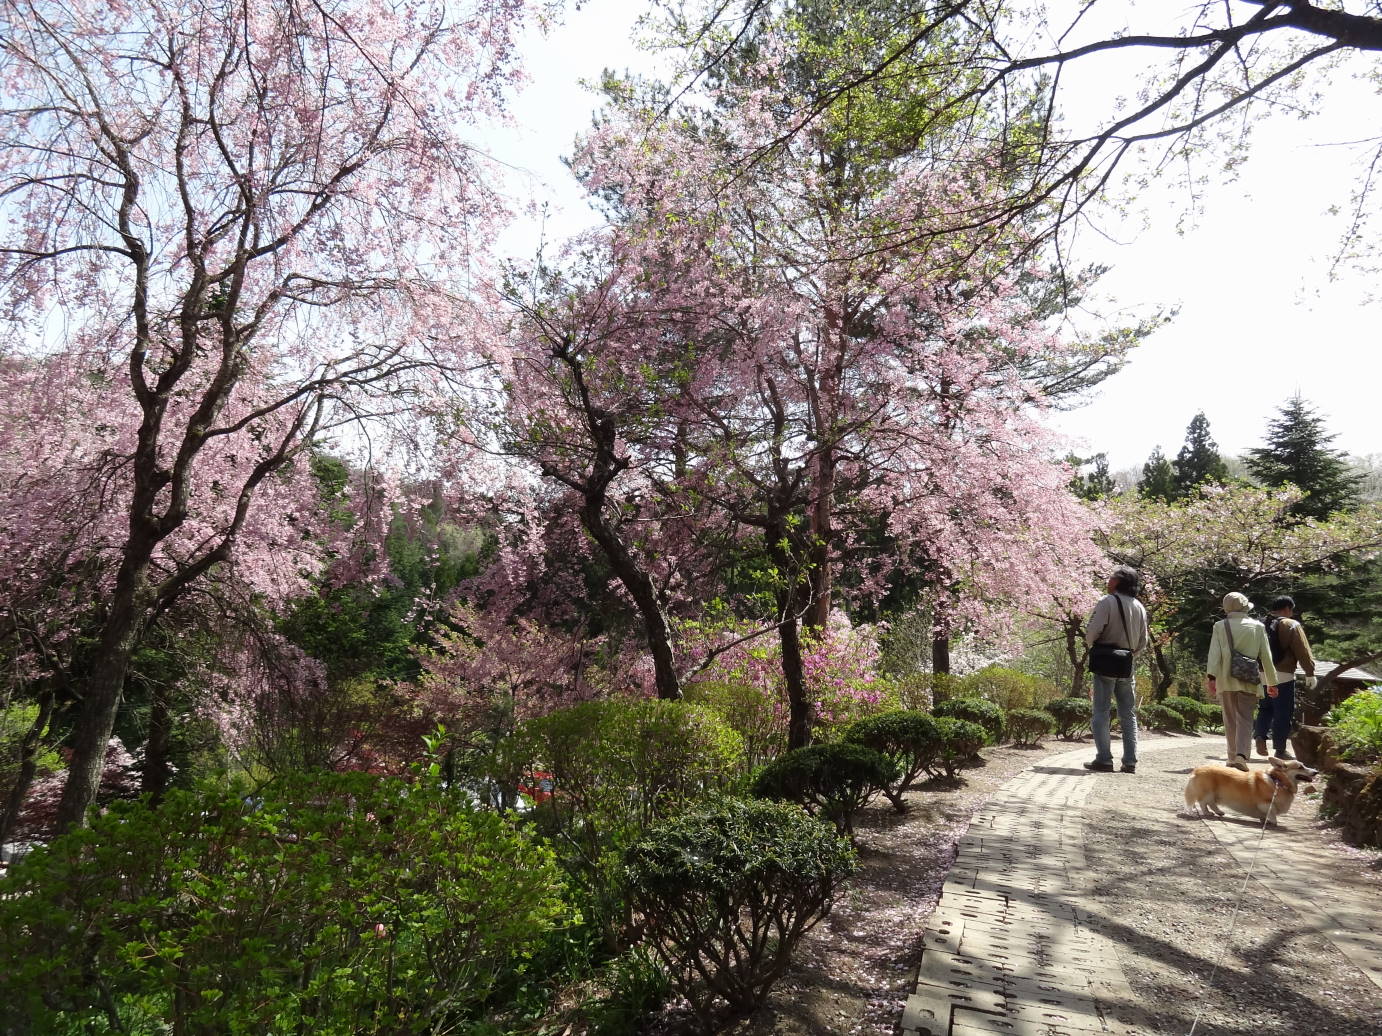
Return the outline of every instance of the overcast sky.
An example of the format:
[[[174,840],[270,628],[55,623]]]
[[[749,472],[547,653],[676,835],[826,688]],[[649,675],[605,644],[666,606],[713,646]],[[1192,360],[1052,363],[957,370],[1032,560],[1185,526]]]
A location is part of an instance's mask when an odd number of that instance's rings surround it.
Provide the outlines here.
[[[1344,224],[1330,209],[1346,207],[1357,173],[1356,153],[1337,144],[1374,133],[1382,107],[1374,93],[1358,88],[1340,68],[1330,82],[1328,113],[1306,120],[1286,116],[1257,126],[1253,146],[1234,183],[1212,183],[1198,215],[1186,220],[1186,196],[1179,184],[1154,185],[1139,196],[1132,217],[1103,216],[1100,223],[1108,238],[1082,232],[1077,261],[1109,264],[1099,311],[1106,318],[1178,307],[1178,317],[1139,348],[1125,371],[1106,381],[1088,407],[1051,418],[1078,451],[1107,453],[1114,470],[1140,465],[1156,445],[1173,457],[1194,414],[1202,409],[1223,452],[1236,455],[1259,443],[1278,406],[1297,391],[1323,413],[1338,447],[1358,456],[1381,452],[1378,344],[1382,323],[1371,277],[1348,269],[1332,281],[1327,273]],[[545,235],[552,241],[594,220],[559,159],[588,124],[598,100],[578,85],[581,79],[597,80],[603,67],[654,69],[628,40],[639,6],[627,0],[591,0],[545,38],[532,34],[525,55],[531,79],[513,107],[515,126],[487,141],[493,154],[511,165],[510,190],[550,206]],[[537,221],[524,219],[503,238],[500,248],[512,255],[532,255],[541,232]],[[1109,69],[1088,66],[1081,91],[1097,100],[1109,95]],[[1222,180],[1213,161],[1200,169]]]

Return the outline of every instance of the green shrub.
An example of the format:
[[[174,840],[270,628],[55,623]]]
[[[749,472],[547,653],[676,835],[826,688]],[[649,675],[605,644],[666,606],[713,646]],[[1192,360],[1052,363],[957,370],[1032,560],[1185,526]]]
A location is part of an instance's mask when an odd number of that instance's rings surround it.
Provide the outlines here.
[[[1332,709],[1326,717],[1326,724],[1331,728],[1329,736],[1331,743],[1342,759],[1365,763],[1382,760],[1382,694],[1373,689],[1365,689],[1354,694]]]
[[[1160,703],[1164,707],[1176,712],[1180,715],[1182,722],[1182,729],[1188,733],[1195,733],[1204,723],[1204,714],[1201,702],[1189,697],[1179,696],[1169,696]]]
[[[729,791],[742,767],[743,739],[708,707],[680,702],[646,699],[591,701],[526,722],[497,752],[502,772],[544,771],[551,774],[555,793],[542,812],[545,823],[588,865],[595,866],[604,853],[621,848],[654,822],[705,796]]]
[[[839,885],[857,866],[851,846],[795,807],[783,804],[727,800],[655,826],[626,852],[624,873],[631,900],[646,924],[652,947],[662,960],[675,986],[692,1002],[706,1031],[720,1030],[712,1021],[714,997],[723,998],[735,1018],[752,1013],[783,973],[800,938],[829,910]]]
[[[942,748],[935,764],[944,776],[953,778],[964,765],[977,757],[980,750],[987,741],[987,734],[983,727],[971,721],[950,717],[938,717],[936,725]]]
[[[1157,703],[1150,703],[1140,707],[1137,711],[1138,722],[1141,727],[1146,729],[1173,732],[1184,732],[1186,722],[1181,713],[1176,710]]]
[[[903,797],[921,775],[932,767],[940,750],[940,741],[934,719],[926,713],[913,710],[894,710],[858,721],[847,728],[842,737],[844,743],[859,744],[879,752],[890,758],[896,767],[898,778],[882,790],[899,813],[905,809]]]
[[[1038,744],[1042,736],[1052,733],[1056,727],[1056,721],[1052,714],[1042,709],[1032,708],[1014,709],[1006,715],[1006,724],[1008,735],[1016,745],[1033,745]]]
[[[997,744],[1002,739],[1004,728],[1004,719],[1002,710],[994,703],[981,698],[965,697],[956,697],[941,703],[935,707],[934,714],[938,717],[947,717],[965,720],[979,725],[986,733],[986,744]]]
[[[1073,740],[1076,735],[1091,728],[1093,705],[1087,698],[1071,697],[1057,698],[1045,706],[1046,711],[1055,719],[1057,736],[1067,740]]]
[[[777,697],[752,684],[739,682],[699,681],[688,685],[684,694],[688,703],[704,705],[739,734],[743,745],[742,765],[746,775],[787,750],[786,726],[781,702]]]
[[[525,968],[528,957],[567,914],[554,857],[497,813],[476,810],[463,798],[433,785],[351,774],[285,779],[266,788],[251,803],[226,790],[170,791],[161,807],[125,802],[20,861],[0,888],[0,1001],[34,1031],[126,1031],[141,1018],[140,1031],[333,1034],[435,1032],[474,1019],[499,985]]]
[[[1212,731],[1221,731],[1224,724],[1222,706],[1216,703],[1200,702],[1201,724],[1204,729]]]
[[[886,755],[859,744],[834,743],[813,745],[787,752],[762,768],[752,782],[752,794],[759,798],[782,800],[797,804],[814,816],[830,821],[839,832],[852,835],[853,816],[879,791],[891,785],[896,777],[896,766]]]
[[[1037,704],[1041,686],[1044,682],[1029,674],[994,664],[962,678],[959,683],[958,696],[968,698],[981,698],[993,703],[1005,712],[1019,708],[1031,707]]]
[[[894,679],[893,684],[899,706],[907,710],[931,711],[938,702],[956,696],[959,678],[946,673],[913,673]]]

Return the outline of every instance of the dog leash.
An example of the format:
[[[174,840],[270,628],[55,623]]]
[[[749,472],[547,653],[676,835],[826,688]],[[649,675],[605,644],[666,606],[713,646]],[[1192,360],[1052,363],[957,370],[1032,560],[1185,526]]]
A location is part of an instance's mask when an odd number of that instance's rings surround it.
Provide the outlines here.
[[[1225,938],[1226,945],[1230,945],[1235,924],[1248,883],[1252,880],[1256,858],[1264,841],[1268,822],[1271,816],[1277,794],[1281,786],[1279,782],[1273,779],[1273,794],[1267,811],[1263,818],[1258,841],[1248,865],[1246,866],[1244,880],[1238,891]],[[1202,997],[1201,1003],[1193,1020],[1187,1036],[1194,1036],[1195,1032],[1204,1010]],[[1212,986],[1222,960],[1216,960],[1206,982],[1206,987]]]

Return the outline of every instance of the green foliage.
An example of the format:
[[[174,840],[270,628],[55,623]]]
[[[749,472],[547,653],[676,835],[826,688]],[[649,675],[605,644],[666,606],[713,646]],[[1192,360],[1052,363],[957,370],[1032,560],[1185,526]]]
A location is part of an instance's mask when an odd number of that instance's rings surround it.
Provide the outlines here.
[[[1052,733],[1056,729],[1057,721],[1048,710],[1032,708],[1021,708],[1007,713],[1006,724],[1008,735],[1016,745],[1033,745],[1038,744],[1042,736]]]
[[[1056,722],[1055,732],[1060,738],[1071,740],[1078,734],[1090,728],[1093,711],[1092,703],[1085,698],[1073,697],[1063,697],[1049,703],[1044,707]]]
[[[499,742],[487,767],[500,786],[512,788],[519,776],[541,770],[552,775],[554,796],[533,812],[533,819],[561,851],[564,866],[577,877],[588,898],[583,904],[603,929],[610,947],[622,946],[630,917],[617,872],[618,853],[652,823],[677,813],[701,798],[733,789],[742,781],[743,739],[706,706],[663,700],[608,700],[583,703],[522,724],[514,735]]]
[[[797,803],[812,815],[832,822],[838,831],[852,835],[854,814],[878,792],[890,786],[897,777],[895,764],[886,755],[859,744],[837,743],[813,745],[787,752],[762,768],[754,778],[751,790],[756,797]]]
[[[1382,693],[1374,689],[1366,689],[1352,695],[1329,712],[1326,722],[1330,729],[1330,741],[1343,759],[1357,762],[1368,763],[1382,760]]]
[[[40,709],[38,703],[16,703],[0,708],[0,795],[7,794],[17,778],[21,764],[23,742],[39,715]],[[35,761],[35,775],[40,776],[56,771],[63,766],[61,758],[50,746],[40,746]]]
[[[940,741],[934,719],[926,713],[914,710],[893,710],[860,720],[845,730],[841,740],[845,743],[862,745],[886,755],[895,765],[898,778],[882,790],[899,813],[905,809],[903,797],[921,775],[932,767],[940,751]]]
[[[955,717],[940,717],[935,721],[942,748],[936,763],[947,778],[954,778],[963,766],[975,759],[988,739],[986,730],[977,723]]]
[[[1145,729],[1160,730],[1171,732],[1186,732],[1186,721],[1181,712],[1158,703],[1149,703],[1138,708],[1137,712],[1139,725]]]
[[[938,702],[956,696],[959,683],[958,678],[946,673],[915,673],[896,678],[893,683],[898,703],[903,709],[925,711],[931,711]]]
[[[1185,443],[1172,464],[1175,474],[1176,499],[1184,499],[1192,496],[1199,487],[1206,484],[1221,484],[1228,480],[1227,466],[1210,434],[1208,418],[1201,411],[1192,420],[1187,429]]]
[[[987,744],[996,744],[1002,739],[1004,728],[1004,718],[1002,709],[995,703],[981,698],[967,697],[957,697],[938,704],[933,711],[936,716],[961,719],[977,724],[985,731]]]
[[[1216,703],[1200,702],[1201,721],[1203,728],[1210,731],[1222,731],[1224,724],[1222,706]]]
[[[740,735],[743,745],[743,766],[750,773],[786,750],[786,732],[777,698],[754,685],[743,682],[700,681],[688,685],[684,691],[687,702],[706,706]]]
[[[0,887],[0,999],[34,1031],[53,1031],[60,1019],[91,1031],[127,1031],[139,1018],[158,1020],[136,1031],[340,1034],[434,1032],[480,1017],[499,985],[525,969],[528,957],[569,914],[553,855],[496,813],[477,811],[430,780],[416,783],[351,774],[303,777],[273,783],[251,798],[226,790],[172,791],[157,810],[144,803],[124,803],[22,860]]]
[[[1195,733],[1204,722],[1205,718],[1202,703],[1192,698],[1180,696],[1169,696],[1159,703],[1163,707],[1176,712],[1181,718],[1181,729],[1188,733]]]
[[[1170,463],[1158,445],[1142,468],[1142,475],[1137,484],[1138,493],[1142,498],[1170,502],[1176,499],[1177,495],[1175,472]]]
[[[1000,666],[990,666],[960,679],[956,696],[968,698],[982,698],[995,704],[1004,711],[1020,708],[1039,707],[1060,695],[1058,688],[1048,681],[1028,673]]]
[[[1072,469],[1071,490],[1082,499],[1092,501],[1115,494],[1116,485],[1110,471],[1106,453],[1100,452],[1087,459],[1072,455],[1066,459]],[[1086,475],[1082,471],[1085,465],[1093,465],[1092,470]]]
[[[645,921],[652,945],[677,988],[691,1001],[709,1032],[714,996],[725,999],[733,1016],[744,1016],[758,1006],[785,970],[798,940],[831,906],[839,885],[857,866],[851,845],[792,805],[727,799],[655,826],[625,852],[623,873],[632,903]]]
[[[1345,455],[1327,446],[1337,437],[1326,433],[1323,417],[1298,395],[1290,400],[1269,424],[1265,445],[1248,451],[1247,466],[1252,475],[1265,486],[1292,485],[1302,490],[1305,496],[1290,509],[1296,518],[1326,519],[1335,513],[1356,507],[1360,498],[1360,478],[1352,472]]]

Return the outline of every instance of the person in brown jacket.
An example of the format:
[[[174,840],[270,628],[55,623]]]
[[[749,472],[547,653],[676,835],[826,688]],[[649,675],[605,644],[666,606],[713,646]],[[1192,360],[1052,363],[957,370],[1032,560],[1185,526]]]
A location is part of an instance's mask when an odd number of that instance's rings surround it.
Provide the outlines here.
[[[1309,692],[1316,684],[1314,659],[1302,625],[1293,618],[1295,603],[1292,597],[1282,594],[1269,603],[1269,616],[1266,623],[1274,664],[1281,682],[1266,689],[1266,696],[1260,699],[1254,722],[1255,752],[1263,757],[1267,755],[1266,740],[1270,731],[1274,756],[1286,759],[1292,758],[1287,746],[1294,716],[1296,683],[1300,682],[1301,690]],[[1305,675],[1299,682],[1294,678],[1298,667]]]

